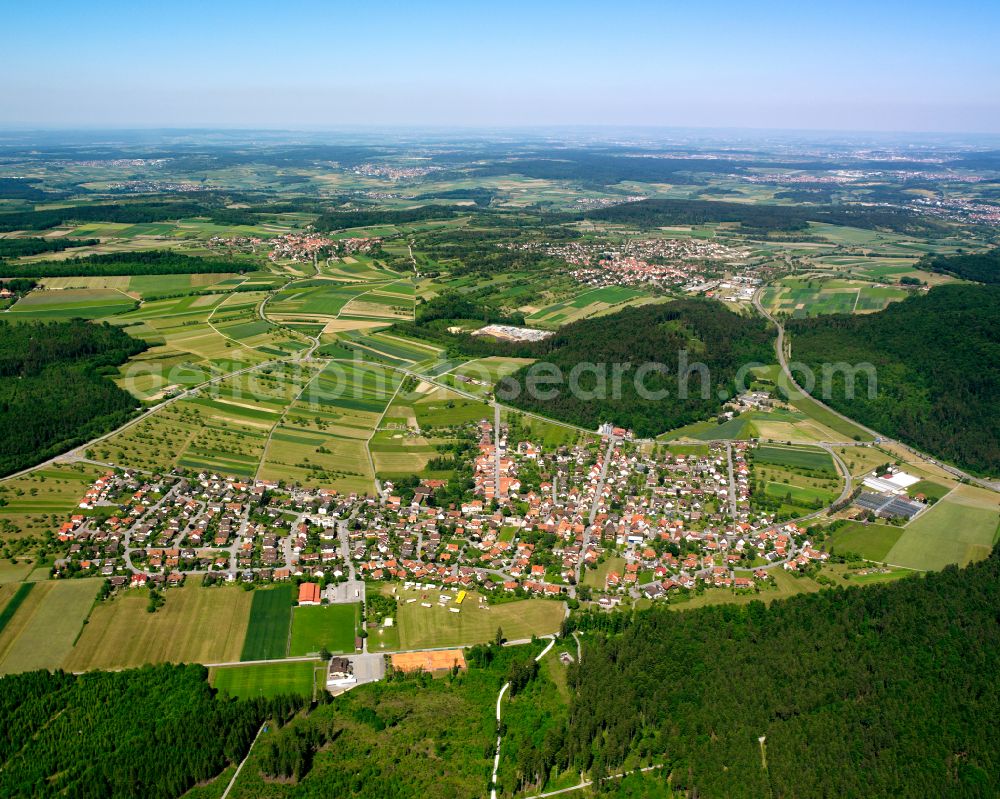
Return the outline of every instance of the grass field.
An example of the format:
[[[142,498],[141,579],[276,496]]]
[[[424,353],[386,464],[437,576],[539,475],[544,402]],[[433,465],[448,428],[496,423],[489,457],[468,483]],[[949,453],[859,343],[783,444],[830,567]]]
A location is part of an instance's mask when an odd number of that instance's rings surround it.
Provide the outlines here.
[[[401,649],[417,649],[448,646],[472,645],[493,640],[498,627],[502,628],[505,639],[514,640],[557,632],[564,615],[565,603],[541,599],[520,600],[491,606],[480,607],[478,593],[471,592],[462,604],[460,613],[453,613],[437,604],[438,592],[397,589],[397,597],[400,602],[397,617]],[[423,608],[421,602],[431,602],[431,608]],[[406,602],[414,598],[417,602]]]
[[[902,536],[884,558],[890,564],[921,570],[939,569],[953,563],[963,566],[972,561],[986,557],[995,541],[1000,521],[1000,505],[997,500],[997,495],[983,489],[964,485],[958,487],[928,510],[922,513],[905,527]]]
[[[831,279],[789,277],[768,288],[763,297],[763,302],[771,312],[788,314],[794,318],[803,318],[825,314],[874,312],[884,309],[889,303],[901,300],[908,296],[907,290],[899,287],[874,285],[863,281]]]
[[[294,608],[289,656],[300,656],[318,653],[324,647],[333,653],[353,653],[355,649],[355,637],[360,621],[360,603],[319,606],[302,606]]]
[[[257,660],[281,658],[287,653],[294,587],[290,585],[281,585],[269,589],[255,590],[253,597],[248,626],[240,660]]]
[[[549,327],[562,325],[588,317],[603,311],[627,304],[634,300],[651,296],[640,290],[619,286],[607,286],[598,288],[584,290],[570,299],[557,302],[536,310],[527,317],[528,322],[534,325]]]
[[[951,488],[930,480],[922,479],[908,488],[907,492],[910,497],[914,497],[919,494],[923,494],[927,499],[936,501],[942,498],[948,494]]]
[[[0,635],[0,673],[11,673],[41,669],[55,669],[63,666],[92,607],[101,581],[97,579],[81,579],[36,584],[27,595]]]
[[[583,585],[592,587],[600,590],[604,590],[607,576],[611,571],[615,571],[621,576],[623,576],[626,563],[624,558],[616,557],[612,557],[599,564],[595,570],[586,570],[581,581]]]
[[[0,585],[5,585],[19,582],[26,579],[32,571],[34,567],[30,560],[19,560],[12,562],[9,560],[4,560],[0,562]]]
[[[269,698],[280,695],[295,694],[309,698],[313,696],[314,673],[317,668],[317,661],[293,661],[284,663],[276,663],[214,668],[210,670],[210,682],[216,688],[233,696],[243,698]]]
[[[869,560],[881,562],[885,560],[888,553],[903,534],[902,528],[881,524],[866,524],[849,522],[833,533],[830,542],[832,550],[838,554],[856,553]]]
[[[12,594],[6,595],[2,598],[7,601],[0,610],[0,634],[4,629],[13,617],[17,610],[21,606],[35,584],[33,583],[20,583],[14,590]]]
[[[723,590],[709,590],[699,595],[693,595],[687,600],[670,604],[670,608],[682,610],[721,604],[747,604],[752,601],[762,601],[769,603],[776,599],[783,599],[797,594],[818,592],[821,588],[820,584],[809,577],[794,575],[780,568],[768,570],[774,583],[773,587],[766,588],[759,593],[734,593]]]
[[[66,660],[65,667],[74,671],[135,667],[147,663],[170,662],[197,662],[204,663],[238,661],[242,650],[254,594],[235,587],[202,588],[194,581],[184,586],[166,591],[166,603],[154,614],[147,613],[148,593],[143,589],[131,589],[123,595],[98,604],[71,654]]]
[[[803,448],[763,445],[754,450],[753,456],[755,461],[765,463],[804,469],[825,474],[836,475],[836,469],[829,453],[821,449],[815,448]]]

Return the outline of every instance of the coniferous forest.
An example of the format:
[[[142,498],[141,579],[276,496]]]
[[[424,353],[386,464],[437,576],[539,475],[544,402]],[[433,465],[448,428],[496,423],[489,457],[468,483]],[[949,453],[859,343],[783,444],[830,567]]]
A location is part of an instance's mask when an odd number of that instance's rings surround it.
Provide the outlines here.
[[[581,668],[571,667],[570,680],[574,695],[560,745],[548,747],[549,760],[532,762],[533,769],[585,769],[598,778],[632,766],[665,760],[677,792],[706,797],[881,796],[996,797],[1000,788],[1000,551],[984,562],[878,586],[829,590],[764,605],[722,606],[679,612],[656,608],[635,615],[590,613],[568,619],[571,626],[588,631]]]
[[[0,678],[0,715],[6,720],[0,731],[0,796],[143,797],[150,799],[180,796],[197,782],[215,777],[226,767],[243,759],[264,719],[286,720],[303,705],[299,698],[239,700],[218,697],[207,682],[207,669],[199,665],[162,665],[118,672],[92,672],[79,676],[61,672],[36,671]]]
[[[107,324],[95,324],[77,320],[43,323],[8,323],[0,320],[0,416],[4,421],[4,433],[0,440],[0,476],[44,460],[122,424],[138,405],[137,400],[114,383],[107,375],[117,373],[117,366],[146,348],[146,344]]]
[[[1000,473],[1000,286],[955,285],[938,287],[924,295],[915,296],[870,315],[832,315],[789,321],[787,328],[791,336],[793,359],[807,363],[819,377],[824,363],[873,364],[877,370],[878,396],[869,400],[866,378],[858,379],[853,399],[846,398],[844,372],[834,373],[830,398],[822,398],[832,407],[877,430],[975,471]]]

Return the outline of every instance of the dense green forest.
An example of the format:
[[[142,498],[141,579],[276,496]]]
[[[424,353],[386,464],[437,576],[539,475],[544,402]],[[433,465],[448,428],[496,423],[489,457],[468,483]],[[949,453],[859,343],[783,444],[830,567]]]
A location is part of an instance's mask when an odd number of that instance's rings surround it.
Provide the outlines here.
[[[217,697],[207,681],[207,668],[196,665],[162,665],[118,672],[91,672],[80,676],[59,672],[37,671],[0,678],[0,775],[0,796],[27,796],[112,797],[121,799],[178,797],[200,781],[212,778],[244,757],[263,720],[270,718],[282,723],[301,707],[301,700],[289,697],[271,700],[236,700]]]
[[[149,250],[144,251],[107,253],[57,261],[43,261],[5,266],[3,271],[9,276],[45,277],[144,275],[191,274],[244,272],[255,268],[250,262],[179,254],[168,250]]]
[[[810,319],[792,320],[788,324],[794,359],[808,364],[818,376],[816,390],[821,392],[823,363],[873,364],[877,371],[877,397],[869,400],[866,379],[860,377],[852,399],[846,399],[844,371],[834,373],[828,404],[864,424],[972,470],[1000,474],[1000,286],[953,285],[939,287],[869,315],[827,315]]]
[[[77,320],[42,323],[10,323],[0,320],[0,416],[4,421],[4,431],[0,441],[0,475],[13,472],[44,460],[122,424],[138,405],[137,400],[114,383],[106,374],[115,374],[117,366],[146,348],[146,344],[105,323],[99,325]]]
[[[996,248],[987,252],[972,254],[963,254],[951,256],[935,255],[927,255],[918,262],[917,267],[930,271],[951,274],[964,279],[992,284],[1000,283],[1000,248]]]
[[[735,222],[747,229],[760,232],[806,230],[810,221],[872,229],[883,228],[896,231],[929,234],[947,229],[938,223],[922,218],[903,210],[857,206],[823,206],[801,207],[698,200],[664,199],[650,199],[610,207],[588,212],[586,218],[650,228],[667,225],[693,225],[717,222]]]
[[[16,258],[52,252],[58,252],[72,248],[96,245],[100,243],[98,239],[91,238],[85,239],[59,238],[50,239],[38,237],[29,237],[25,238],[0,238],[0,259],[9,258]]]
[[[734,392],[734,380],[740,367],[753,363],[764,364],[772,362],[771,336],[763,320],[736,315],[717,302],[705,300],[684,300],[625,309],[612,315],[578,321],[561,328],[554,336],[535,345],[501,349],[538,358],[559,368],[564,382],[554,386],[538,383],[539,388],[558,392],[552,397],[533,396],[526,390],[533,367],[525,367],[498,386],[498,394],[504,394],[514,406],[593,429],[606,420],[628,428],[640,436],[652,436],[715,414],[723,404],[719,392],[725,391],[727,398]],[[582,366],[578,378],[579,391],[571,390],[569,377],[575,366],[595,363],[605,371],[607,391],[602,391],[600,378]],[[619,396],[615,397],[613,369],[622,364]],[[637,389],[637,380],[650,394],[643,398]],[[678,396],[686,384],[688,397]],[[515,396],[510,396],[517,385],[522,390]]]
[[[635,615],[594,613],[567,621],[587,631],[581,668],[571,667],[569,679],[574,695],[561,743],[544,749],[551,755],[533,768],[587,770],[596,778],[641,763],[667,761],[675,788],[692,797],[921,796],[994,797],[1000,794],[1000,636],[1000,554],[996,550],[988,560],[959,571],[956,567],[879,586],[830,590],[772,603],[714,607],[682,612],[656,608]]]

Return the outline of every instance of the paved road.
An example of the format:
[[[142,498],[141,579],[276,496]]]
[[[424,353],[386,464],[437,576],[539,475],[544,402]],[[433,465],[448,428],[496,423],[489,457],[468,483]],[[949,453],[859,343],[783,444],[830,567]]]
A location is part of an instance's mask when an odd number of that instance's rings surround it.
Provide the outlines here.
[[[895,445],[921,458],[930,461],[957,479],[964,480],[989,490],[1000,491],[1000,481],[991,481],[976,477],[948,464],[941,462],[926,454],[902,442],[890,438],[852,419],[826,404],[814,396],[807,394],[796,381],[789,368],[785,349],[785,331],[783,325],[763,307],[760,299],[766,286],[761,286],[753,295],[753,303],[759,313],[775,325],[777,332],[775,343],[775,352],[782,370],[788,382],[789,387],[798,390],[802,396],[809,396],[819,405],[842,420],[857,427],[882,443]]]
[[[500,429],[501,421],[500,406],[494,402],[493,406],[494,410],[494,490],[497,501],[502,503],[503,499],[500,492],[501,482],[500,457],[500,449],[501,433]]]

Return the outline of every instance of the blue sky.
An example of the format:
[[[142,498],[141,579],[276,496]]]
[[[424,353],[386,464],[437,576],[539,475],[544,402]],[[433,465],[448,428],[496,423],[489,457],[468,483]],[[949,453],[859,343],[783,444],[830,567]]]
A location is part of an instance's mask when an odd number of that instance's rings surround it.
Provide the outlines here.
[[[588,0],[513,2],[243,1],[28,2],[0,0],[0,126],[196,126],[329,128],[372,125],[473,126],[628,125],[853,130],[1000,132],[1000,2],[766,2],[592,2]]]

